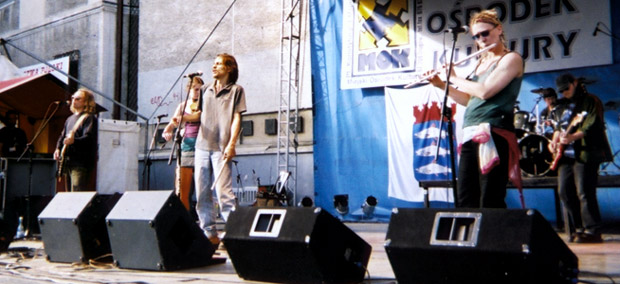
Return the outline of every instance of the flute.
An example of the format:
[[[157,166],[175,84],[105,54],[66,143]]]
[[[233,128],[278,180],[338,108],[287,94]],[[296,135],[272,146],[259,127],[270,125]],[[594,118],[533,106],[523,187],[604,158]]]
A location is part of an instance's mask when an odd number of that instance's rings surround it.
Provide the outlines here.
[[[496,42],[478,51],[471,54],[460,60],[453,63],[453,66],[457,66],[472,58],[488,51],[496,46]],[[418,79],[411,83],[404,86],[404,88],[411,88],[411,87],[424,82],[436,75],[441,73],[440,72],[442,71],[434,71],[429,74],[428,75],[423,77],[419,77]]]

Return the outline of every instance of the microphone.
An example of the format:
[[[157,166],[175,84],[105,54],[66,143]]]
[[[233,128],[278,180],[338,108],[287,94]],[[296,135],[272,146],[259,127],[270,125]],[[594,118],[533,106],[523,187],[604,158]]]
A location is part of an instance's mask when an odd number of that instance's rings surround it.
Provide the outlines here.
[[[159,115],[155,118],[160,119],[164,117],[167,117],[169,115],[167,114],[162,114],[160,115]]]
[[[69,104],[68,101],[64,101],[60,100],[58,101],[54,101],[53,104],[60,105],[60,106]]]
[[[443,32],[457,34],[461,33],[465,33],[469,32],[469,27],[464,25],[464,26],[457,27],[448,29]]]
[[[199,70],[199,71],[193,73],[187,74],[183,76],[184,78],[188,77],[191,78],[196,76],[200,76],[204,73],[203,72]]]
[[[597,34],[599,30],[599,28],[600,22],[597,22],[595,29],[592,35],[595,36],[597,36]]]

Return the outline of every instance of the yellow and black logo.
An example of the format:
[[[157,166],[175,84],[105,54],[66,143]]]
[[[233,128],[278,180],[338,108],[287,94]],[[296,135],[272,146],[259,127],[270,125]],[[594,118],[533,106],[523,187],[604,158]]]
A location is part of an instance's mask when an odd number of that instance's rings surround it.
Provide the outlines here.
[[[356,11],[357,21],[356,34],[357,38],[356,43],[354,71],[355,75],[383,74],[409,71],[413,68],[409,58],[414,47],[412,38],[414,30],[412,0],[359,0]]]
[[[359,37],[359,51],[363,50],[406,45],[410,43],[409,34],[410,17],[411,17],[408,5],[409,0],[393,0],[389,1],[371,0],[359,0],[358,10],[362,28]],[[379,2],[385,2],[383,5]]]

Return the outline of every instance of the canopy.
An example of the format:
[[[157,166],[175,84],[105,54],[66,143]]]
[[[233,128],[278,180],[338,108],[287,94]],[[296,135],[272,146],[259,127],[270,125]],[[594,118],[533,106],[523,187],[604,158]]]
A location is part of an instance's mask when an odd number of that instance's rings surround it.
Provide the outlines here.
[[[2,55],[0,55],[0,81],[8,80],[16,77],[20,76],[21,72],[20,72],[18,67],[13,64],[6,56]]]
[[[36,119],[41,119],[50,114],[56,108],[57,104],[61,104],[54,116],[57,117],[68,117],[71,113],[69,107],[65,102],[71,96],[66,90],[68,86],[50,73],[31,76],[20,77],[0,82],[0,107],[8,109],[14,109],[23,114]]]

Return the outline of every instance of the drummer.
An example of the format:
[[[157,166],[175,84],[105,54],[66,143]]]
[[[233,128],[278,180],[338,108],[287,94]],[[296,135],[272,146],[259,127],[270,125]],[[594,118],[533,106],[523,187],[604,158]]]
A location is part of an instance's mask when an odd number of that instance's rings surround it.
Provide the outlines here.
[[[544,136],[548,138],[552,138],[555,124],[557,124],[559,114],[558,110],[562,109],[567,103],[568,105],[568,101],[564,98],[558,100],[556,91],[552,88],[542,88],[535,91],[542,96],[547,106],[541,111],[539,116],[542,125],[541,128]]]

